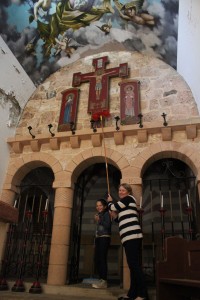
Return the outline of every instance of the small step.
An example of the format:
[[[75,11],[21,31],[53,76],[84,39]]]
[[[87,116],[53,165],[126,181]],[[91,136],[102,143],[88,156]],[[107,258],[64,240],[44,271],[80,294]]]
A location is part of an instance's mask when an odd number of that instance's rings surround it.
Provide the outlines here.
[[[22,282],[25,288],[25,292],[14,292],[11,290],[15,282],[8,282],[9,291],[0,291],[0,300],[21,300],[25,299],[30,300],[69,300],[67,299],[76,300],[86,299],[91,300],[99,299],[110,300],[116,300],[120,296],[125,294],[127,292],[117,286],[110,286],[106,289],[96,289],[92,288],[91,284],[84,283],[80,283],[72,285],[57,286],[53,285],[41,284],[42,289],[42,293],[39,294],[29,293],[32,283],[28,282]],[[149,288],[148,290],[149,296],[149,300],[156,300],[156,293],[155,288]]]

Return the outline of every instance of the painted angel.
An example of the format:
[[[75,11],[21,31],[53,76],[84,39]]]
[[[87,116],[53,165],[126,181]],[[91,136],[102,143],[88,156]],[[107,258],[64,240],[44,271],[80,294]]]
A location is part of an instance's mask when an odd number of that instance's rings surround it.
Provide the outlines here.
[[[131,21],[136,24],[141,25],[151,25],[151,26],[155,25],[155,21],[154,17],[147,12],[142,11],[142,7],[144,2],[144,0],[134,0],[128,3],[124,4],[120,3],[119,0],[113,0],[118,11],[120,15],[124,20]]]
[[[98,28],[103,32],[106,34],[104,35],[108,35],[110,32],[111,27],[112,29],[112,24],[110,19],[109,21],[101,26],[95,26]]]
[[[56,47],[55,47],[56,49],[55,56],[61,53],[62,50],[64,52],[66,56],[70,58],[71,56],[78,47],[78,46],[70,44],[71,40],[71,39],[66,37],[62,37],[60,40],[56,38],[55,39],[56,43]]]

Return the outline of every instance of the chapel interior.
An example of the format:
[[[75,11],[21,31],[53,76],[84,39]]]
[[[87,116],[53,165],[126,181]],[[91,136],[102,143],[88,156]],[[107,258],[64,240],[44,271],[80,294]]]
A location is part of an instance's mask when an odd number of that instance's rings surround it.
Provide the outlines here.
[[[0,31],[0,66],[3,71],[0,78],[1,134],[0,189],[0,294],[4,291],[39,293],[52,293],[52,286],[59,294],[59,287],[83,289],[92,289],[89,283],[98,277],[94,262],[94,243],[96,226],[94,219],[96,199],[107,198],[108,192],[117,201],[119,183],[126,182],[130,184],[137,202],[139,220],[144,234],[140,259],[150,293],[150,300],[198,300],[200,293],[200,196],[200,122],[199,111],[200,103],[197,78],[200,69],[196,52],[200,47],[199,38],[195,39],[197,29],[199,24],[196,12],[200,7],[194,0],[187,0],[187,5],[177,0],[113,1],[85,1],[87,5],[80,2],[78,7],[69,8],[69,1],[51,0],[51,9],[56,9],[51,17],[50,8],[46,9],[44,0],[43,7],[51,21],[34,19],[34,9],[40,1],[5,1],[0,7],[5,23]],[[120,240],[117,222],[113,221],[111,241],[108,256],[108,274],[111,297],[128,288],[130,279],[126,259]],[[127,5],[134,8],[140,21],[133,20],[125,16]],[[183,37],[187,29],[191,39],[194,31],[195,47],[186,53],[189,47],[188,36]],[[27,16],[24,21],[20,17],[25,11]]]

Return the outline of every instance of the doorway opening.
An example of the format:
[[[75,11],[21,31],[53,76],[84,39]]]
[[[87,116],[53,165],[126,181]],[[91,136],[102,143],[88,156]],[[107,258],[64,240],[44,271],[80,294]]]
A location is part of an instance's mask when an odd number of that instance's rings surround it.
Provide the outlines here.
[[[186,239],[196,239],[199,232],[199,200],[196,183],[196,178],[190,168],[183,162],[177,159],[169,158],[165,158],[157,161],[151,164],[149,168],[145,172],[143,176],[143,188],[142,205],[143,211],[142,224],[144,236],[143,245],[143,265],[147,278],[150,283],[155,283],[155,265],[156,261],[165,259],[165,238],[171,236],[180,236]]]
[[[54,178],[53,172],[48,167],[41,167],[33,170],[27,174],[21,182],[20,187],[20,194],[15,198],[14,204],[19,210],[19,218],[17,224],[10,224],[8,230],[2,269],[3,276],[10,280],[22,280],[33,281],[38,277],[41,282],[46,282],[49,262],[49,256],[53,222],[54,204],[54,190],[52,189],[52,185]]]
[[[81,282],[85,279],[90,278],[98,278],[94,263],[94,242],[96,226],[94,220],[94,216],[96,212],[96,201],[101,198],[107,198],[108,189],[107,184],[105,164],[103,163],[97,163],[84,170],[79,177],[75,186],[74,199],[73,203],[72,226],[70,247],[68,283],[74,283]],[[113,222],[112,229],[111,245],[110,246],[108,256],[108,280],[110,283],[116,283],[120,284],[122,272],[122,260],[121,245],[118,232],[118,225]],[[118,195],[118,187],[120,183],[121,173],[117,168],[109,164],[108,165],[110,192],[113,198],[117,199]]]

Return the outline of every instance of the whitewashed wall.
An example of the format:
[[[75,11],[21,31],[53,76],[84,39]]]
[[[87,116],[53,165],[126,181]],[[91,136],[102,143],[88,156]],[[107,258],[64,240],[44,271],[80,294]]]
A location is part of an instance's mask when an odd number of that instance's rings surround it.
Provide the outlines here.
[[[24,70],[0,36],[0,101],[0,190],[1,190],[5,175],[7,167],[9,156],[9,150],[6,141],[8,136],[14,136],[17,123],[20,116],[17,111],[22,111],[26,103],[34,91],[35,87],[33,83],[25,72]]]
[[[179,18],[178,41],[178,52],[177,69],[179,73],[183,76],[185,80],[188,84],[192,91],[194,97],[198,106],[199,112],[200,110],[200,57],[200,0],[179,0]]]

